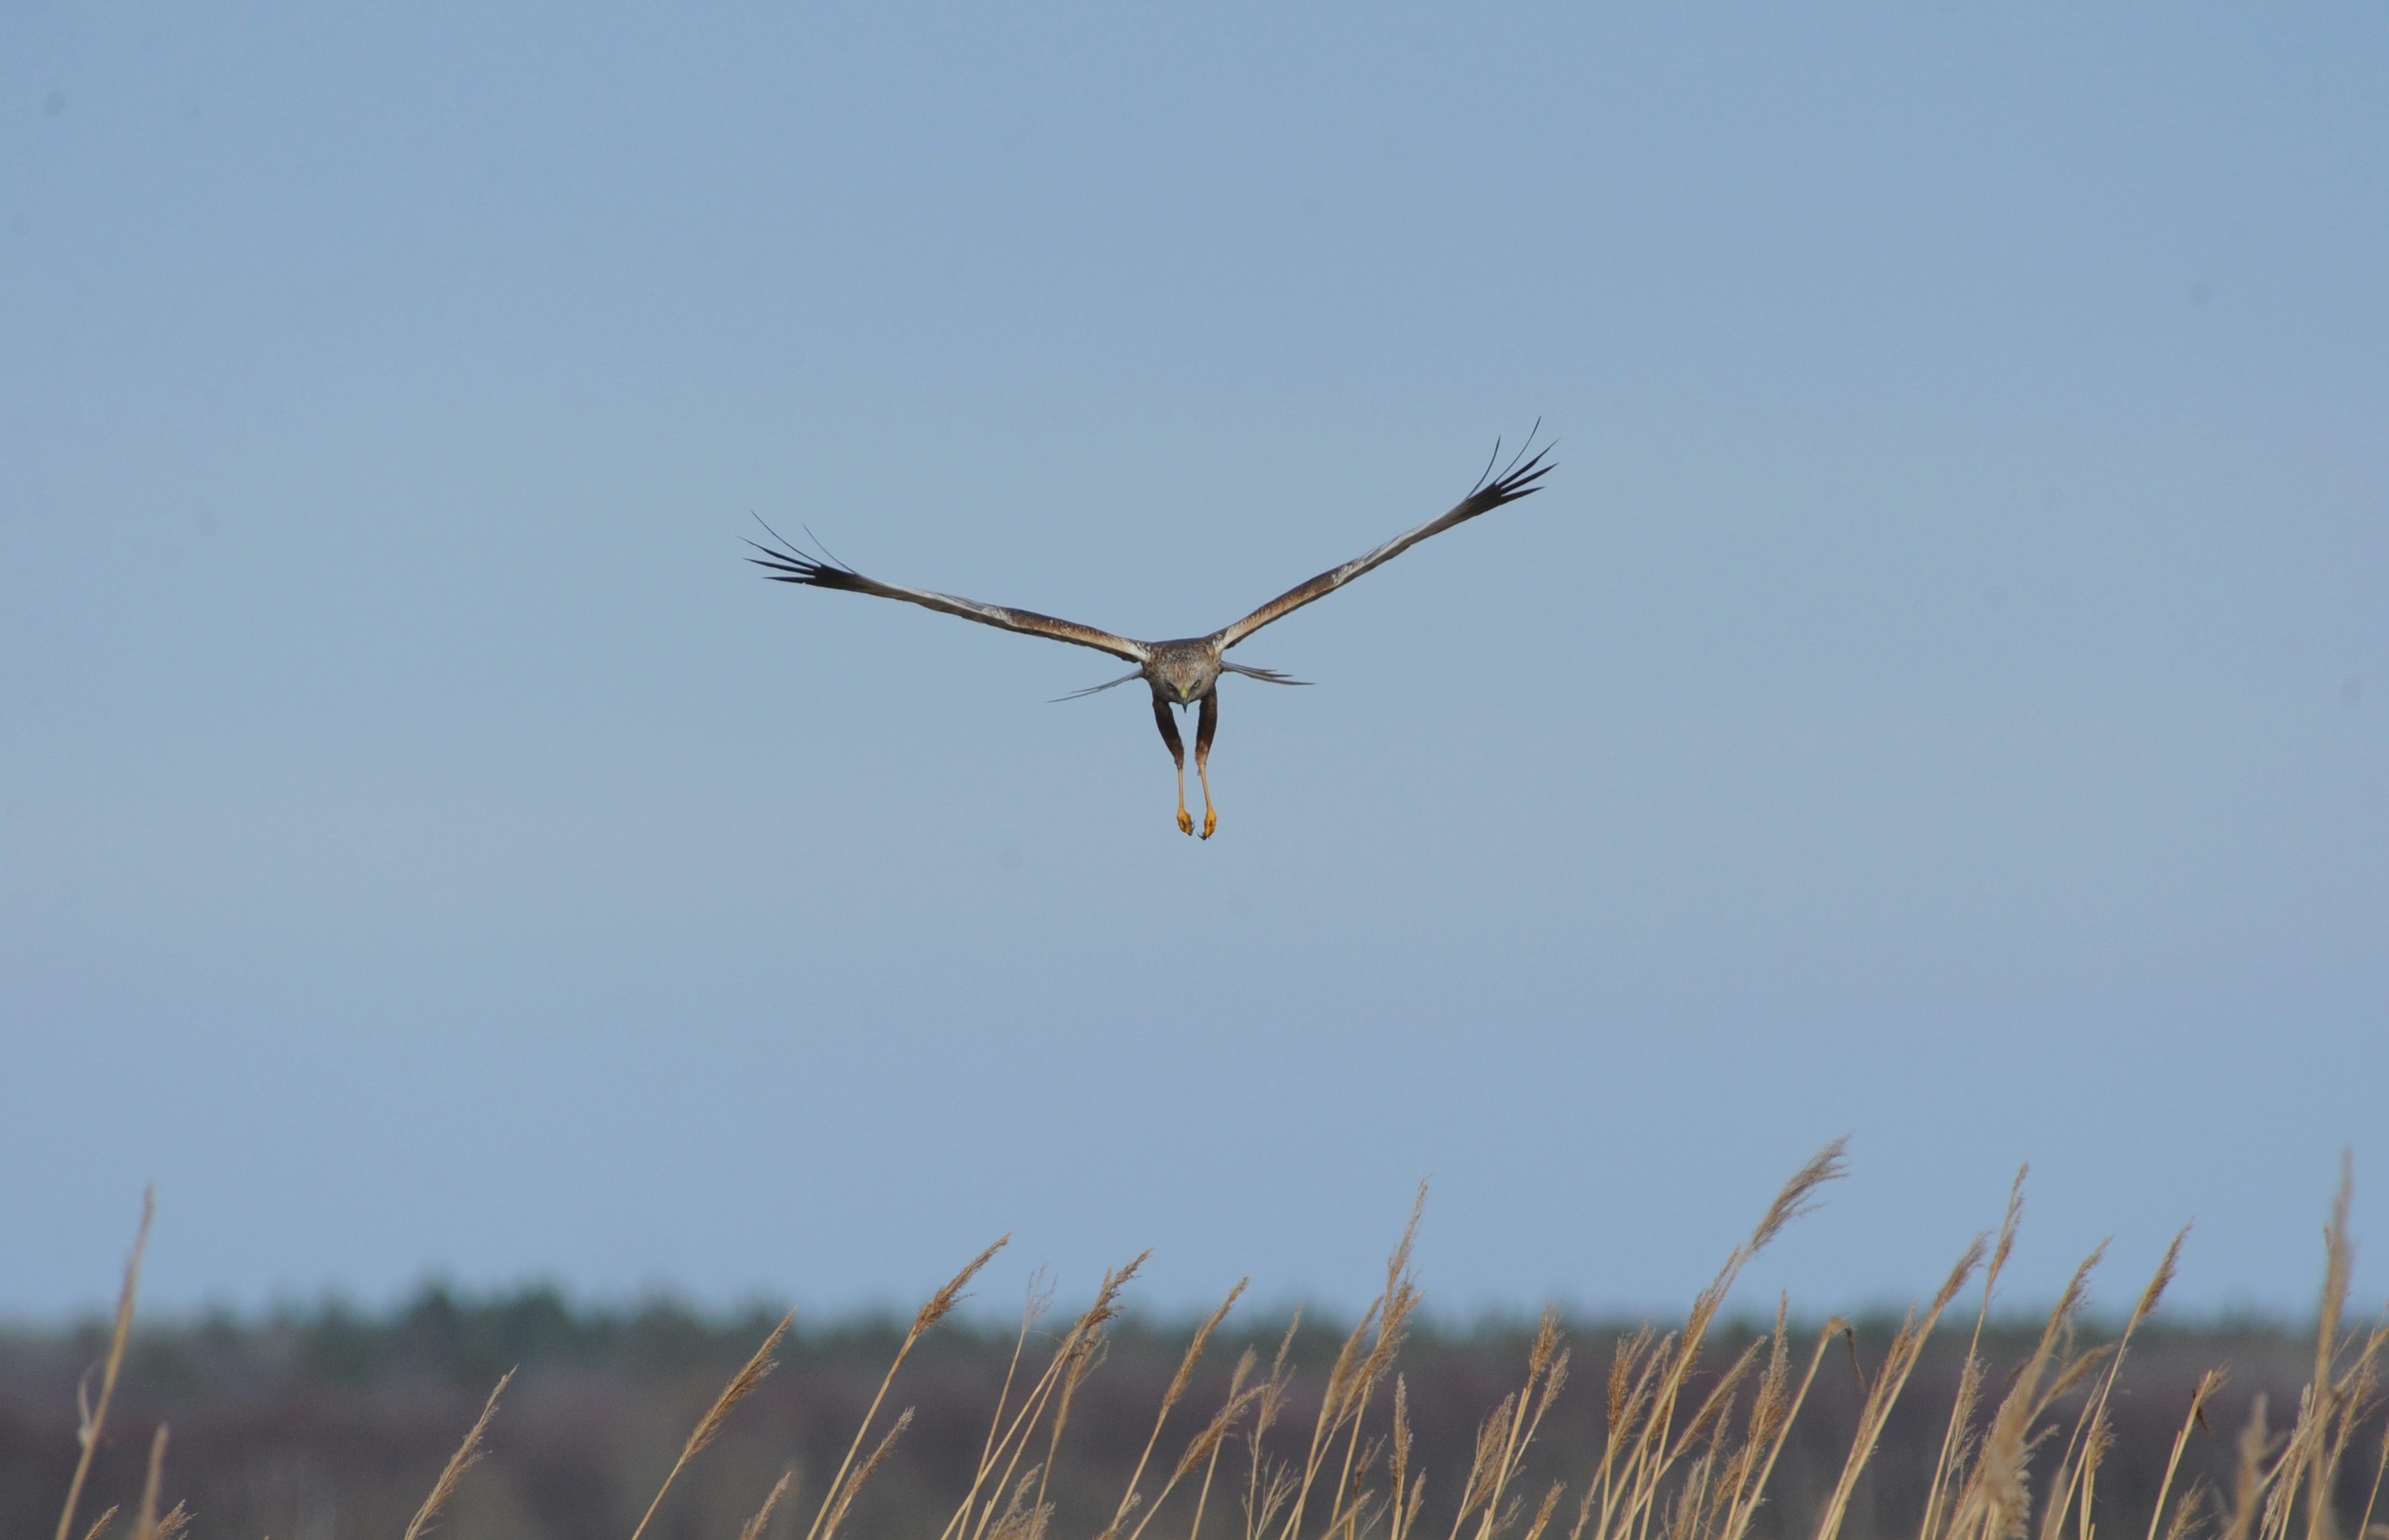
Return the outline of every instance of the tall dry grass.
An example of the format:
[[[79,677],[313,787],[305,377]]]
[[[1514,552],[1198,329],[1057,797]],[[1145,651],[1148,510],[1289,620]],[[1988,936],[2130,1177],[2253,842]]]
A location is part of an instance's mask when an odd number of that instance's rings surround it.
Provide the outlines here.
[[[2025,1174],[2019,1171],[2001,1224],[1967,1246],[1933,1298],[1911,1310],[1870,1367],[1853,1327],[1835,1317],[1798,1343],[1782,1301],[1771,1330],[1720,1363],[1708,1351],[1741,1272],[1845,1170],[1840,1140],[1796,1171],[1674,1330],[1626,1333],[1598,1385],[1605,1418],[1578,1493],[1532,1473],[1548,1413],[1571,1383],[1571,1354],[1556,1311],[1542,1316],[1516,1384],[1482,1417],[1466,1470],[1435,1473],[1414,1468],[1412,1396],[1399,1364],[1421,1296],[1410,1261],[1426,1195],[1423,1186],[1376,1295],[1329,1360],[1307,1427],[1294,1422],[1297,1314],[1268,1363],[1246,1348],[1219,1402],[1187,1432],[1180,1418],[1204,1356],[1246,1289],[1242,1281],[1194,1331],[1109,1519],[1089,1540],[1419,1540],[1431,1481],[1450,1482],[1452,1540],[1750,1540],[1802,1410],[1823,1367],[1846,1350],[1864,1396],[1838,1471],[1796,1524],[1827,1540],[1848,1534],[1871,1460],[1896,1419],[1938,1430],[1938,1451],[1918,1510],[1896,1521],[1869,1513],[1861,1529],[1921,1540],[2099,1540],[2098,1482],[2117,1442],[2114,1410],[2126,1356],[2174,1277],[2188,1232],[2177,1235],[2114,1340],[2084,1345],[2081,1317],[2103,1245],[2079,1266],[2026,1355],[1995,1389],[1984,1345],[1994,1294],[2021,1226]],[[2347,1325],[2353,1252],[2346,1231],[2352,1175],[2344,1164],[2328,1224],[2312,1373],[2287,1430],[2274,1431],[2264,1397],[2255,1397],[2228,1487],[2199,1482],[2175,1491],[2187,1450],[2229,1373],[2217,1365],[2189,1394],[2153,1501],[2127,1522],[2147,1540],[2389,1540],[2374,1515],[2389,1458],[2389,1430],[2365,1447],[2377,1411],[2389,1324]],[[1032,1286],[975,1462],[936,1540],[1048,1540],[1056,1510],[1048,1494],[1082,1389],[1098,1368],[1142,1255],[1105,1276],[1092,1304],[1055,1331],[1045,1329],[1052,1292]],[[835,1540],[913,1420],[909,1406],[883,1419],[908,1356],[962,1302],[1003,1240],[978,1254],[919,1309],[813,1508],[801,1540]],[[70,1540],[125,1355],[152,1206],[146,1199],[95,1401],[80,1402],[81,1453],[54,1540]],[[771,1370],[791,1320],[783,1318],[698,1419],[630,1538],[642,1540],[667,1495]],[[1904,1396],[1925,1345],[1980,1279],[1957,1390],[1947,1407],[1907,1405]],[[402,1540],[423,1540],[480,1457],[508,1371],[437,1479]],[[183,1504],[159,1515],[168,1439],[155,1429],[132,1540],[175,1540],[192,1521]],[[794,1466],[762,1495],[737,1540],[789,1535]],[[121,1509],[109,1507],[83,1534],[102,1540]]]

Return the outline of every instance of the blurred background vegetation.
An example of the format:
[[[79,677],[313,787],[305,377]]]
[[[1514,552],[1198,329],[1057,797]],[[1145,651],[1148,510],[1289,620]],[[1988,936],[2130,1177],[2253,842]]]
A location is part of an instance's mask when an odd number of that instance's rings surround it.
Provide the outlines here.
[[[78,1527],[138,1494],[154,1429],[171,1425],[162,1495],[189,1502],[195,1540],[311,1540],[400,1534],[502,1373],[519,1368],[491,1428],[488,1458],[469,1474],[439,1529],[450,1540],[629,1535],[706,1407],[779,1319],[776,1306],[709,1314],[662,1299],[621,1307],[584,1307],[549,1286],[473,1296],[429,1285],[385,1314],[331,1303],[252,1319],[216,1315],[136,1324]],[[768,1533],[799,1537],[904,1333],[906,1319],[866,1316],[797,1327],[779,1352],[780,1364],[674,1486],[647,1533],[663,1540],[734,1540],[781,1471],[796,1470],[795,1499],[780,1507]],[[2255,1397],[2268,1396],[2272,1429],[2288,1424],[2315,1366],[2313,1333],[2281,1323],[2220,1321],[2188,1327],[2144,1326],[2131,1347],[2113,1408],[2117,1443],[2097,1487],[2105,1532],[2137,1540],[2200,1374],[2227,1363],[2232,1378],[2188,1444],[2184,1475],[2226,1489]],[[840,1533],[933,1540],[970,1480],[1016,1342],[1011,1328],[958,1316],[934,1330],[902,1368],[888,1408],[916,1407],[914,1421]],[[48,1534],[77,1459],[77,1389],[108,1354],[108,1322],[0,1330],[0,1535]],[[1112,1517],[1194,1325],[1131,1315],[1114,1324],[1104,1360],[1081,1391],[1052,1475],[1055,1536],[1097,1536]],[[1466,1326],[1417,1322],[1399,1360],[1418,1437],[1412,1468],[1428,1472],[1424,1535],[1444,1534],[1467,1470],[1477,1424],[1523,1380],[1533,1321],[1492,1318]],[[1859,1321],[1851,1349],[1834,1348],[1799,1417],[1753,1534],[1769,1538],[1805,1533],[1843,1464],[1862,1399],[1897,1320]],[[1971,1316],[1928,1348],[1859,1493],[1846,1535],[1913,1535],[1964,1357]],[[1618,1333],[1640,1323],[1577,1320],[1567,1328],[1575,1366],[1526,1468],[1532,1494],[1565,1480],[1560,1534],[1602,1445],[1605,1379]],[[1220,1403],[1244,1348],[1270,1361],[1288,1321],[1233,1316],[1207,1354],[1155,1457],[1166,1466]],[[1275,1436],[1297,1453],[1347,1322],[1316,1321],[1296,1334],[1294,1400]],[[1243,1535],[1244,1453],[1233,1444],[1203,1526],[1209,1540]],[[1989,1331],[1990,1394],[2031,1352],[2043,1322],[2016,1317]],[[1704,1362],[1718,1373],[1769,1324],[1748,1319],[1714,1334]],[[1150,1534],[1179,1540],[1193,1513],[1183,1491],[1156,1519]],[[2372,1470],[2343,1471],[2344,1511],[2360,1511]],[[1031,1373],[1069,1321],[1057,1314],[1028,1348]]]

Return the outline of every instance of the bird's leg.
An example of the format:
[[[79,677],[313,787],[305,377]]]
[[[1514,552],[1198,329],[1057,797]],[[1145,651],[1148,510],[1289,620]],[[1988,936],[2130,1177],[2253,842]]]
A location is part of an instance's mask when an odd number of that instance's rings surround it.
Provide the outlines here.
[[[1208,789],[1207,763],[1212,741],[1217,729],[1219,711],[1217,695],[1215,691],[1203,696],[1199,717],[1195,754],[1198,774],[1206,804],[1206,817],[1201,836],[1207,841],[1217,828],[1217,818]]]
[[[1162,738],[1171,753],[1178,770],[1179,802],[1177,816],[1178,823],[1182,833],[1193,834],[1193,821],[1185,808],[1183,793],[1183,767],[1184,756],[1182,741],[1171,715],[1171,709],[1166,701],[1156,698],[1154,703],[1156,717]]]

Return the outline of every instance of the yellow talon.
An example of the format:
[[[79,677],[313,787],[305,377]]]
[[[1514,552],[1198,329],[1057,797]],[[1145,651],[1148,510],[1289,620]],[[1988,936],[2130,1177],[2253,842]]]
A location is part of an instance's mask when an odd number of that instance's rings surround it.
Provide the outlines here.
[[[1207,807],[1207,813],[1201,837],[1206,840],[1212,836],[1217,827],[1217,818],[1215,810]]]
[[[1191,816],[1182,805],[1177,815],[1178,823],[1182,833],[1191,834],[1194,832]],[[1209,834],[1207,829],[1206,837]]]

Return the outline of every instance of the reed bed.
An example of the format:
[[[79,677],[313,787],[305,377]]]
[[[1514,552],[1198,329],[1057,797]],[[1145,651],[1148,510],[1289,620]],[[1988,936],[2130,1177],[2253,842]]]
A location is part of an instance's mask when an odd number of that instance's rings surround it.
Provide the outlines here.
[[[1059,1524],[1054,1486],[1143,1256],[1105,1275],[1090,1306],[1051,1323],[1051,1292],[1030,1291],[972,1459],[934,1536],[920,1524],[922,1540],[1782,1540],[1805,1532],[1816,1540],[2095,1540],[2103,1527],[2117,1540],[2389,1540],[2378,1499],[2389,1464],[2389,1434],[2377,1419],[2387,1322],[2349,1325],[2348,1170],[2328,1218],[2311,1373],[2281,1429],[2260,1394],[2235,1435],[2210,1424],[2229,1368],[2217,1364],[2188,1390],[2153,1491],[2125,1514],[2098,1493],[2115,1458],[2124,1364],[2175,1274],[2187,1233],[2178,1235],[2117,1333],[2087,1343],[2084,1305],[2104,1246],[2085,1259],[2022,1356],[2002,1369],[1991,1360],[1992,1300],[2022,1222],[2025,1177],[2019,1172],[2002,1222],[1962,1251],[1941,1287],[1870,1348],[1847,1320],[1799,1330],[1780,1301],[1769,1331],[1722,1331],[1722,1312],[1744,1267],[1845,1172],[1838,1140],[1796,1171],[1676,1327],[1622,1333],[1603,1372],[1577,1377],[1562,1317],[1544,1312],[1509,1389],[1482,1412],[1466,1465],[1430,1472],[1418,1458],[1418,1418],[1451,1410],[1416,1404],[1401,1360],[1422,1299],[1411,1261],[1425,1190],[1388,1258],[1381,1290],[1322,1366],[1297,1364],[1299,1313],[1275,1343],[1246,1345],[1224,1381],[1201,1368],[1246,1290],[1242,1282],[1192,1332],[1105,1522]],[[736,1540],[838,1540],[914,1419],[897,1391],[914,1349],[952,1315],[1004,1241],[984,1250],[914,1314],[825,1483],[808,1495],[794,1464],[751,1496]],[[79,1457],[54,1540],[177,1540],[194,1518],[180,1502],[161,1514],[169,1432],[158,1425],[133,1513],[110,1506],[77,1529],[94,1452],[102,1442],[131,1331],[150,1211],[147,1199],[95,1396],[78,1403]],[[1822,1374],[1854,1374],[1860,1394],[1846,1442],[1791,1512],[1771,1491]],[[782,1318],[697,1419],[629,1538],[645,1540],[671,1491],[773,1370],[792,1319]],[[1886,1432],[1923,1425],[1938,1450],[1911,1512],[1884,1513],[1865,1484]],[[512,1370],[498,1381],[400,1539],[424,1540],[480,1461]],[[1907,1393],[1935,1333],[1965,1340],[1954,1394],[1930,1406]],[[1599,1411],[1594,1448],[1554,1452],[1545,1430],[1582,1377]],[[2229,1480],[2187,1476],[2193,1439],[2229,1440]],[[684,1521],[658,1534],[695,1534]]]

